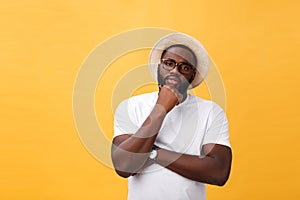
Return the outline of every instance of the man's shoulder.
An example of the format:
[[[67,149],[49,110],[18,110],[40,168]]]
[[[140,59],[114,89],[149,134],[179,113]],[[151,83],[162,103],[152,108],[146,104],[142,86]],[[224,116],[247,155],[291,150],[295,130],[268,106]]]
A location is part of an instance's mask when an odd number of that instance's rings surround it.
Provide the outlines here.
[[[152,101],[157,99],[158,93],[159,92],[149,92],[151,93],[138,94],[140,95],[133,96],[127,99],[128,101],[137,102]]]
[[[211,105],[216,104],[214,101],[201,98],[202,97],[191,95],[193,94],[189,94],[189,101],[190,103],[194,103],[206,105]]]
[[[197,106],[201,107],[205,107],[211,109],[217,108],[221,108],[217,103],[211,100],[204,99],[200,97],[192,95],[193,94],[189,94],[190,101],[189,99],[190,104],[197,104]]]
[[[118,107],[123,107],[130,108],[132,109],[137,107],[141,107],[154,104],[156,101],[158,96],[158,92],[149,92],[151,93],[138,94],[140,95],[133,96],[126,99],[121,102]]]

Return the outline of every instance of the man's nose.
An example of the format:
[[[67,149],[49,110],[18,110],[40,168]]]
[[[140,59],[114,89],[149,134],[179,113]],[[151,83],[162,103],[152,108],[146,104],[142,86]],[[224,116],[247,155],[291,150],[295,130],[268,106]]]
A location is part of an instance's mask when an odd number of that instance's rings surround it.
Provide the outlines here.
[[[179,68],[177,65],[169,72],[172,73],[179,73],[180,75]]]

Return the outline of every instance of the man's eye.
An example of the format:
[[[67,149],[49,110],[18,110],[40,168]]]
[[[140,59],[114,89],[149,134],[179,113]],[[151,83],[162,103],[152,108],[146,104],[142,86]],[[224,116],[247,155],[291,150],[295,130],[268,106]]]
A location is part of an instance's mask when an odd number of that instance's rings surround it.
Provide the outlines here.
[[[173,62],[171,61],[165,61],[165,65],[169,66],[173,66]]]
[[[182,70],[187,71],[191,70],[189,69],[191,68],[187,65],[183,65],[182,68]]]

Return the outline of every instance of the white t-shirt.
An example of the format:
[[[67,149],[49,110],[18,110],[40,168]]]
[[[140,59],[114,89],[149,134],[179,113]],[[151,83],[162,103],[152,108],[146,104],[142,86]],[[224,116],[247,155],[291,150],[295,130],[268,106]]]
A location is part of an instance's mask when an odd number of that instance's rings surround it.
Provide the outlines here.
[[[184,102],[176,106],[166,115],[155,142],[156,145],[162,148],[181,153],[193,155],[201,155],[202,145],[210,143],[221,144],[230,147],[228,131],[228,122],[225,113],[216,103],[188,94]],[[164,200],[168,199],[177,200],[202,200],[206,199],[206,193],[205,184],[188,179],[172,171],[157,164],[153,164],[148,167],[143,169],[141,173],[134,176],[129,177],[128,182],[128,200]],[[115,113],[114,126],[114,137],[124,134],[130,133],[134,134],[141,126],[152,110],[158,97],[158,92],[153,92],[132,97],[122,102],[118,107]]]

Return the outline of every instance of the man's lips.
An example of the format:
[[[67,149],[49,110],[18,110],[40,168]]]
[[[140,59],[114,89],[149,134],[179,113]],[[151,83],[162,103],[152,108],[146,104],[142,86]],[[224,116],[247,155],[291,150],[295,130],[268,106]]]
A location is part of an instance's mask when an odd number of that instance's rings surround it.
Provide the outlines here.
[[[180,83],[180,80],[178,78],[173,76],[170,76],[166,78],[166,82],[170,83],[171,84],[176,85]]]

